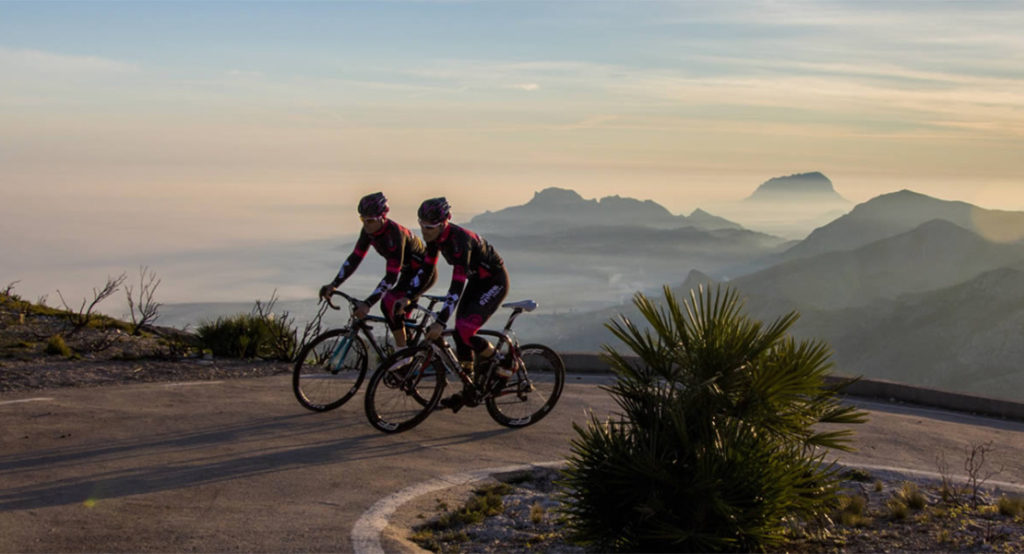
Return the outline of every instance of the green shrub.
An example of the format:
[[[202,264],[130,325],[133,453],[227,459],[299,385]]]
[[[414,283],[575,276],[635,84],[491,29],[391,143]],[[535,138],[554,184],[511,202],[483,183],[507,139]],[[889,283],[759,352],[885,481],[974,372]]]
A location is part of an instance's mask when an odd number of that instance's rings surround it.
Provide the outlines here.
[[[906,504],[908,508],[918,511],[924,508],[927,504],[927,499],[914,482],[905,482],[897,497]]]
[[[892,497],[886,501],[886,505],[889,510],[891,517],[896,520],[903,520],[907,518],[909,514],[909,507],[900,497]]]
[[[623,412],[615,418],[600,422],[594,415],[586,427],[576,424],[572,452],[561,482],[569,523],[577,538],[603,551],[680,551],[763,550],[785,539],[784,519],[823,520],[838,508],[838,468],[824,464],[825,448],[849,449],[851,430],[821,430],[818,423],[860,423],[865,413],[839,403],[836,390],[825,387],[824,378],[830,366],[828,346],[816,341],[795,342],[786,332],[798,317],[793,312],[766,326],[743,315],[737,293],[729,289],[691,291],[689,303],[680,304],[666,286],[664,308],[639,293],[633,301],[651,328],[643,330],[624,317],[606,326],[640,358],[633,363],[607,345],[605,355],[617,378],[608,388]]]
[[[867,514],[867,501],[865,497],[858,495],[840,495],[838,506],[838,521],[843,525],[851,527],[863,527],[870,525],[871,521]]]
[[[61,335],[53,335],[47,342],[45,349],[45,353],[59,355],[63,357],[69,357],[73,354]]]
[[[997,505],[999,513],[1004,516],[1015,517],[1024,514],[1024,497],[1016,496],[1006,496],[1004,495],[999,498]]]
[[[202,348],[209,349],[215,356],[241,358],[263,358],[289,361],[294,355],[294,347],[282,351],[279,347],[281,336],[294,335],[294,331],[280,321],[253,314],[240,314],[235,316],[218,318],[215,322],[205,322],[199,325],[196,332]]]

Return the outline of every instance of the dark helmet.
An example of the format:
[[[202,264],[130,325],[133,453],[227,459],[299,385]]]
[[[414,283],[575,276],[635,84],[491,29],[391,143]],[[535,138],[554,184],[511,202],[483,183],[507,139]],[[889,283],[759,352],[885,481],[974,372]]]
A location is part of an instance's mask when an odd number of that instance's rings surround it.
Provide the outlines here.
[[[447,220],[451,219],[450,205],[444,196],[424,201],[418,209],[418,219],[429,224],[439,224]]]
[[[389,210],[388,201],[381,191],[364,196],[360,201],[358,207],[358,212],[360,216],[369,217],[381,217],[387,214]]]

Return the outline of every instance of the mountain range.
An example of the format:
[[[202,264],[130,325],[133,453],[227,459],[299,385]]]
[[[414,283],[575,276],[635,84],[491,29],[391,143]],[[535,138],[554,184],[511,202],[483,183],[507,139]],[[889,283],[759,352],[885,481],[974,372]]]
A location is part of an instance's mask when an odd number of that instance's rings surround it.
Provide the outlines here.
[[[941,200],[907,190],[881,195],[855,207],[848,213],[815,230],[805,239],[788,250],[784,255],[787,260],[837,250],[849,250],[885,237],[908,231],[931,219],[942,219],[974,232],[993,241],[1004,242],[1016,242],[1024,238],[1024,212],[1013,212],[984,209],[964,202]]]
[[[692,287],[723,284],[736,288],[745,299],[747,314],[766,322],[795,309],[802,315],[792,330],[797,337],[823,339],[833,347],[836,366],[840,372],[1005,398],[1024,383],[1024,373],[1017,362],[1024,353],[1024,341],[1019,340],[1024,321],[1024,243],[994,239],[1007,237],[1024,212],[991,212],[973,206],[939,200],[907,190],[869,200],[829,225],[831,231],[845,225],[847,232],[867,220],[866,214],[889,231],[849,240],[836,232],[833,244],[822,239],[830,234],[816,232],[788,250],[805,253],[727,281],[696,270],[670,285],[684,299]],[[618,316],[641,322],[638,311],[628,302],[598,311],[541,319],[541,333],[571,350],[595,351],[605,343],[616,344],[603,325]],[[1000,234],[982,235],[998,221]],[[660,290],[647,295],[660,300]],[[907,213],[909,222],[900,220],[901,213]],[[814,249],[803,245],[810,240]]]
[[[524,205],[508,207],[494,212],[488,211],[474,217],[465,226],[483,235],[492,234],[511,235],[555,232],[576,227],[612,226],[641,227],[660,229],[673,229],[692,227],[703,230],[728,229],[742,229],[741,225],[698,209],[688,216],[674,214],[654,201],[615,196],[586,200],[573,190],[551,187],[535,193],[534,197]]]
[[[904,190],[878,196],[844,211],[796,241],[749,229],[698,209],[686,216],[676,215],[655,202],[614,196],[590,201],[571,190],[551,188],[537,192],[528,203],[477,216],[465,225],[485,236],[505,259],[511,278],[509,301],[533,297],[542,308],[517,328],[521,340],[545,342],[563,351],[599,351],[602,344],[616,345],[605,324],[619,316],[641,321],[629,298],[638,291],[658,300],[666,283],[684,298],[697,285],[734,287],[744,296],[749,315],[766,322],[795,309],[802,315],[792,330],[796,337],[823,339],[832,346],[837,370],[850,375],[862,375],[1003,398],[1014,397],[1024,378],[1017,361],[1024,355],[1024,251],[1024,213],[986,209]],[[173,266],[206,276],[214,283],[254,286],[268,274],[284,296],[293,290],[307,291],[305,300],[278,304],[298,315],[315,308],[312,292],[330,277],[352,244],[323,241],[279,247],[265,256],[256,250],[180,257]],[[370,291],[384,270],[377,257],[371,255],[345,287],[353,292]],[[236,275],[211,269],[210,261],[274,259],[274,265]],[[197,307],[182,307],[176,315],[194,324]],[[439,264],[440,288],[450,279],[450,267]],[[250,306],[216,306],[217,314]],[[165,306],[161,313],[174,314],[177,306]]]

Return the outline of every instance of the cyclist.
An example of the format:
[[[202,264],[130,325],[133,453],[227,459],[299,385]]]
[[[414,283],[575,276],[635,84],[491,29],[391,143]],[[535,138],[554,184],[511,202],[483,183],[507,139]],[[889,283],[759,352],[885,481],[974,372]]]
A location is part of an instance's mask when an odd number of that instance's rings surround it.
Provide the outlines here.
[[[476,333],[499,307],[508,292],[508,276],[502,258],[488,242],[473,232],[451,223],[450,203],[443,197],[425,200],[418,209],[419,224],[427,247],[424,266],[419,270],[425,273],[435,267],[439,251],[453,268],[452,279],[445,302],[440,311],[438,320],[427,329],[426,339],[433,340],[440,336],[450,315],[455,312],[455,339],[457,356],[464,370],[473,372],[475,356],[478,376],[492,364],[496,349],[489,341]],[[462,396],[458,393],[442,401],[442,406],[457,411],[463,406]],[[498,376],[505,379],[512,374],[508,368],[498,365]]]
[[[406,296],[413,301],[436,281],[436,270],[433,266],[425,268],[424,259],[426,250],[423,242],[407,228],[386,217],[389,211],[387,198],[380,191],[363,197],[358,204],[358,212],[363,226],[353,251],[342,264],[337,275],[332,282],[320,288],[320,298],[329,298],[331,293],[355,272],[371,245],[386,261],[386,273],[378,285],[364,301],[357,303],[355,313],[356,318],[364,318],[374,303],[380,300],[382,312],[399,348],[406,346],[405,322],[407,301],[397,305],[400,310],[396,310],[396,302]]]

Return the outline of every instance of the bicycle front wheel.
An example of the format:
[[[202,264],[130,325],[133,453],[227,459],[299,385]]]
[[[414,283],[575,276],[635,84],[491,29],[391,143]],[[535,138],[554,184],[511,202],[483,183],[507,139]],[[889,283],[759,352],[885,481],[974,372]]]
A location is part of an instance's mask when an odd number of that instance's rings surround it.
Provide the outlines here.
[[[293,372],[293,391],[300,404],[310,410],[320,412],[331,410],[343,405],[356,393],[365,376],[367,368],[367,348],[364,340],[351,329],[346,327],[327,331],[318,336],[303,348],[298,357]]]
[[[522,427],[530,425],[542,419],[553,409],[563,390],[565,378],[565,369],[563,361],[557,353],[549,347],[537,344],[530,344],[520,347],[520,364],[517,371],[510,377],[504,387],[492,396],[486,399],[487,412],[499,424],[510,427]]]
[[[400,350],[386,360],[374,373],[370,379],[365,395],[365,412],[370,423],[378,430],[389,433],[401,432],[416,426],[428,416],[440,400],[446,383],[444,365],[436,358],[430,346],[415,346]]]

